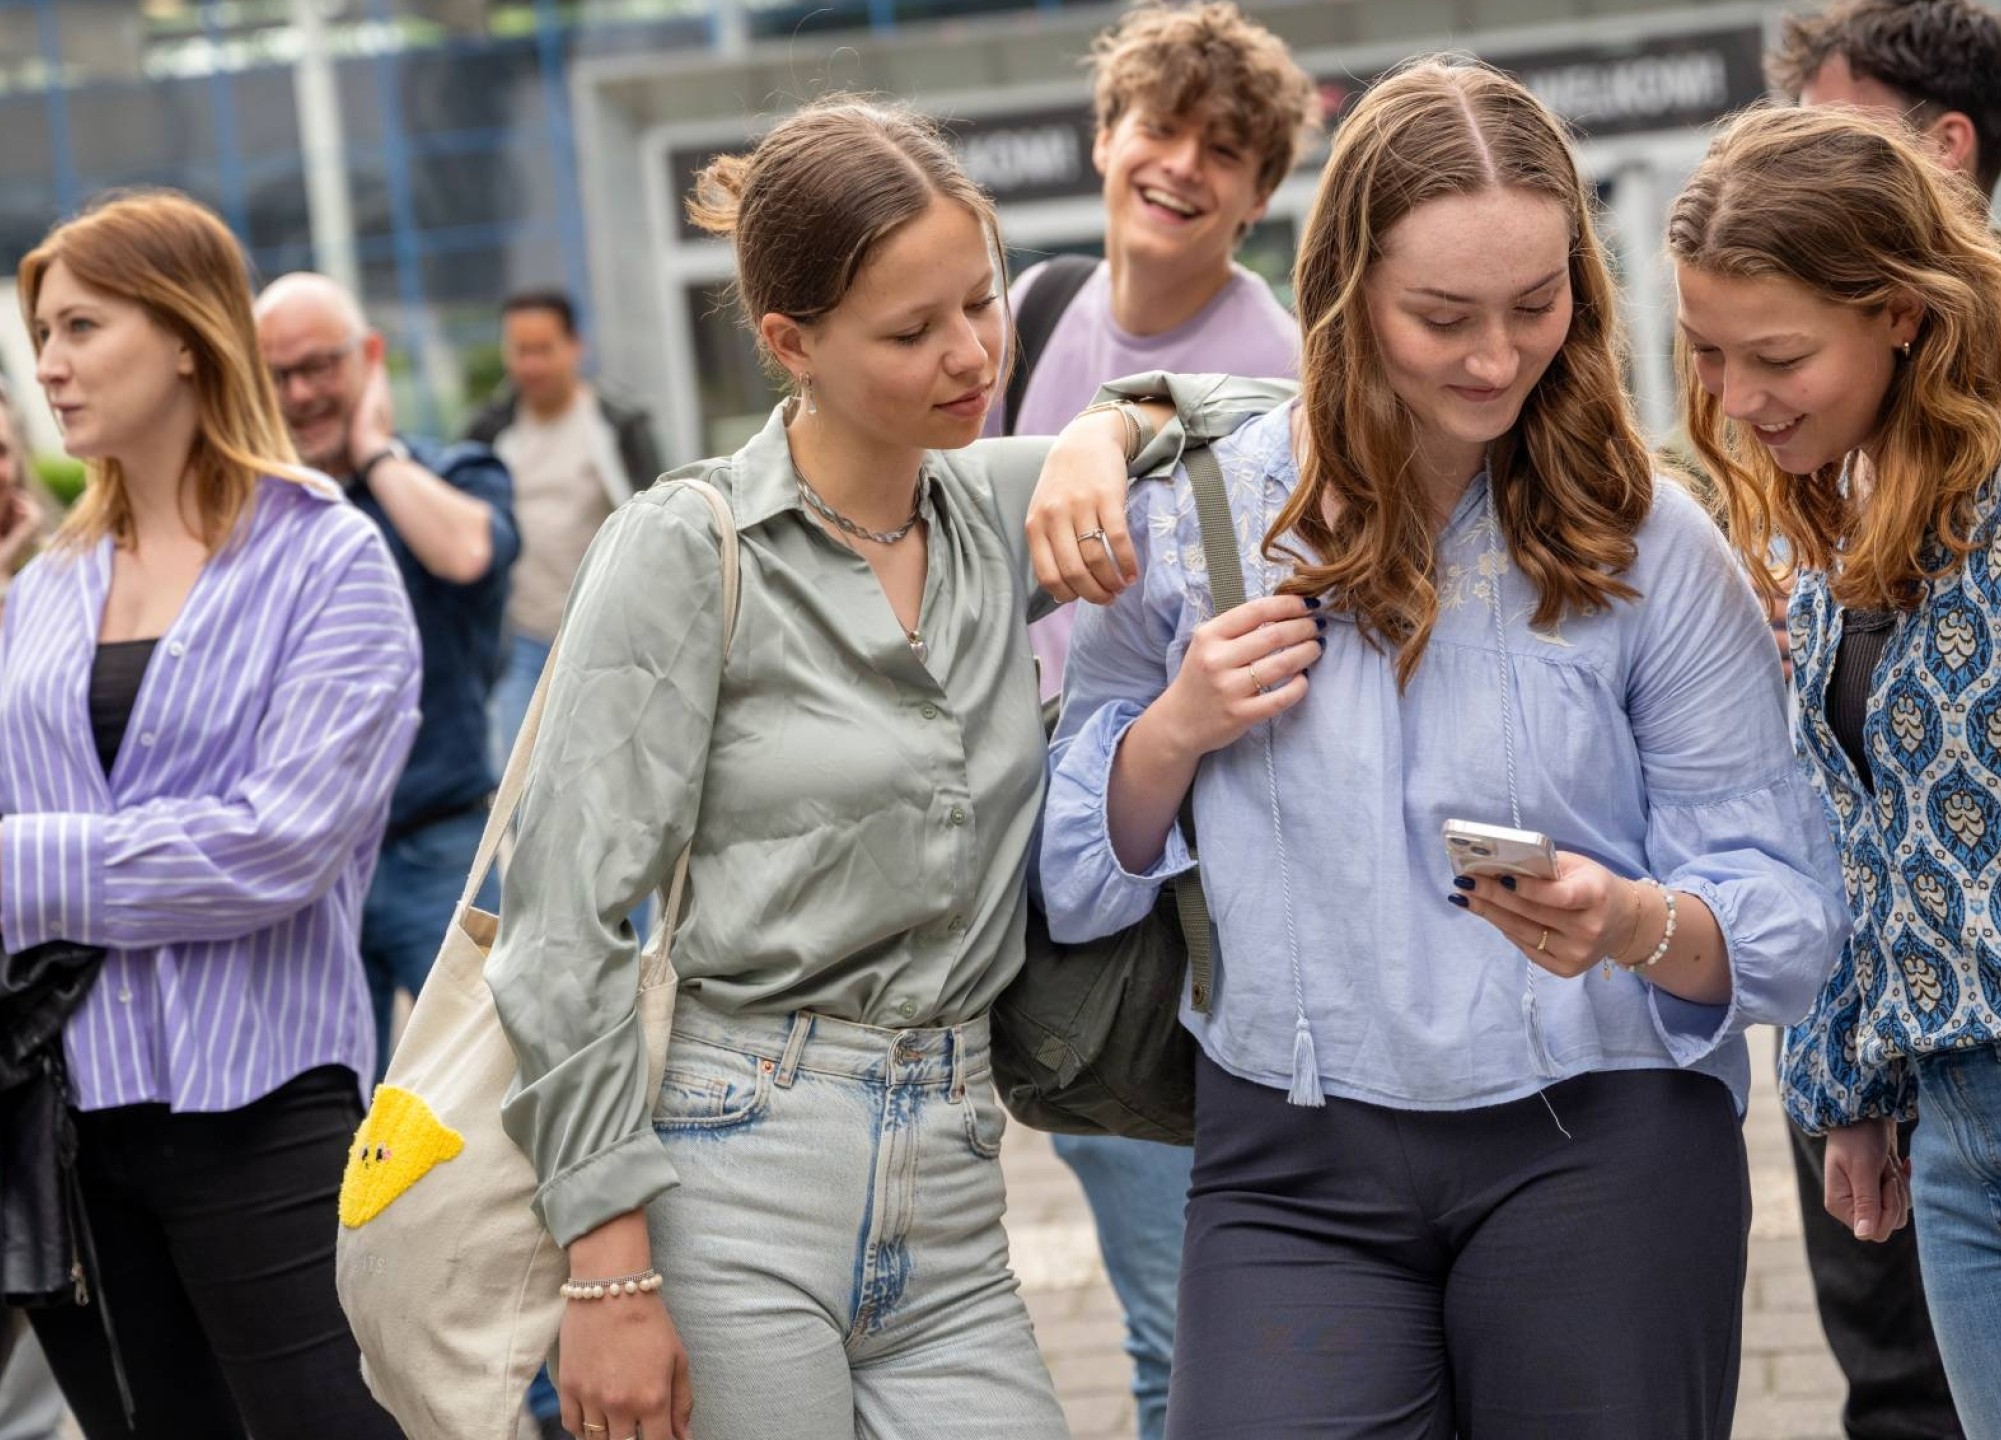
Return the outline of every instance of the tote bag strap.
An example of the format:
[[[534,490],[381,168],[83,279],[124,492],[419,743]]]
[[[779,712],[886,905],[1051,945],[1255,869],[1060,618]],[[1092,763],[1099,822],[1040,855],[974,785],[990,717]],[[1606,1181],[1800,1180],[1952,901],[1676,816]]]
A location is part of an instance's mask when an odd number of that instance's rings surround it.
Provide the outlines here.
[[[529,762],[542,720],[549,687],[562,641],[560,631],[552,645],[501,779],[460,902],[460,909],[470,906],[487,878],[525,790]],[[727,499],[708,480],[688,478],[667,483],[685,485],[699,494],[711,510],[718,533],[722,591],[723,654],[726,660],[734,635],[740,600],[740,567],[738,537]],[[685,847],[676,861],[666,892],[665,925],[672,928],[678,913],[690,853]]]
[[[1215,614],[1220,614],[1245,602],[1245,586],[1223,474],[1211,447],[1189,450],[1182,456],[1192,488]],[[1173,887],[1191,978],[1191,1005],[1198,1014],[1210,1012],[1213,990],[1214,959],[1209,911],[1198,868],[1175,878]],[[1192,786],[1181,807],[1180,822],[1192,856],[1196,851]]]

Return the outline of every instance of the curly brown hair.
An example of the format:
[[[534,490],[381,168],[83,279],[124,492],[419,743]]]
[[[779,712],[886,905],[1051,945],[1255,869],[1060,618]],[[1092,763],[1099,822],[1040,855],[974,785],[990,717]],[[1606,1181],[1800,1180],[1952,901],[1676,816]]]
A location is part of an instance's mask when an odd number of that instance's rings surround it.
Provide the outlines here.
[[[1142,108],[1162,116],[1182,116],[1205,104],[1216,106],[1219,119],[1259,158],[1258,193],[1267,196],[1294,168],[1302,143],[1318,130],[1322,117],[1317,86],[1296,63],[1282,40],[1246,17],[1228,0],[1183,7],[1149,0],[1096,37],[1086,61],[1093,69],[1096,124],[1100,133],[1111,131],[1129,111]]]
[[[1538,592],[1533,624],[1545,629],[1565,614],[1638,595],[1621,577],[1636,556],[1635,534],[1653,506],[1654,464],[1624,390],[1616,288],[1592,222],[1591,202],[1558,119],[1519,82],[1483,64],[1425,58],[1374,85],[1338,131],[1299,251],[1294,283],[1303,333],[1303,401],[1309,438],[1300,465],[1301,481],[1264,542],[1268,558],[1295,562],[1286,593],[1330,595],[1373,643],[1396,648],[1398,683],[1407,684],[1426,648],[1438,609],[1432,514],[1408,471],[1416,440],[1413,417],[1390,387],[1368,314],[1364,280],[1391,228],[1428,201],[1503,189],[1555,200],[1571,216],[1573,320],[1560,350],[1529,395],[1514,429],[1489,447],[1489,483],[1510,557]]]
[[[1832,303],[1874,314],[1898,297],[1917,297],[1925,309],[1909,360],[1899,364],[1884,399],[1880,429],[1870,447],[1871,483],[1866,504],[1852,504],[1836,462],[1809,476],[1790,475],[1732,420],[1701,384],[1685,337],[1677,343],[1690,439],[1725,497],[1732,540],[1752,570],[1778,589],[1770,570],[1775,540],[1785,542],[1793,565],[1827,572],[1838,603],[1863,608],[1909,608],[1917,603],[1924,580],[1958,563],[1974,547],[1979,491],[2001,465],[2001,251],[1965,178],[1946,171],[1901,126],[1863,111],[1829,107],[1748,111],[1717,139],[1669,211],[1668,250],[1676,261],[1715,276],[1785,279]],[[1946,551],[1943,566],[1925,554],[1935,543]]]
[[[1785,17],[1779,44],[1766,58],[1767,79],[1794,100],[1832,58],[1842,56],[1853,73],[1876,81],[1903,96],[1912,108],[1907,118],[1924,128],[1951,111],[1966,115],[1976,133],[1976,180],[1991,195],[2001,177],[2001,16],[1972,0],[1841,0],[1818,14]]]

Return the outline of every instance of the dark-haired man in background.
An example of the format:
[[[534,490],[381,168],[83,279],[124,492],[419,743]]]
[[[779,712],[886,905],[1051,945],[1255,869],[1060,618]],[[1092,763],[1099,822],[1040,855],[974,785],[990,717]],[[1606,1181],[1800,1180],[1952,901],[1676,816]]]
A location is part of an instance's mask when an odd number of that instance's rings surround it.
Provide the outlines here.
[[[513,573],[507,617],[509,635],[505,669],[494,695],[495,737],[503,759],[518,732],[556,631],[578,565],[601,524],[627,497],[651,484],[663,469],[647,413],[609,400],[582,378],[584,347],[571,300],[559,291],[531,291],[512,296],[502,305],[503,357],[508,386],[468,427],[466,438],[492,446],[514,476],[514,510],[524,549]]]
[[[1840,104],[1900,115],[1923,136],[1946,165],[1971,177],[1991,203],[2001,169],[2001,15],[1971,0],[1844,0],[1819,13],[1788,17],[1766,67],[1770,83],[1804,105]],[[1843,1420],[1849,1440],[1951,1440],[1962,1436],[1923,1296],[1915,1229],[1909,1225],[1881,1244],[1859,1242],[1824,1209],[1825,1142],[1791,1128],[1809,1264],[1824,1332],[1850,1387]],[[1903,1127],[1899,1151],[1909,1154],[1910,1127]]]

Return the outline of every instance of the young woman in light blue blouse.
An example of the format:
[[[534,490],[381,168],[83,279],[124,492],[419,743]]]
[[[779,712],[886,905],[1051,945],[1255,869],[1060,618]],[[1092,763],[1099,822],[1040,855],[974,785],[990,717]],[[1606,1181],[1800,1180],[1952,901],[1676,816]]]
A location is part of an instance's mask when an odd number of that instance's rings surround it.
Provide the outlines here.
[[[1251,601],[1214,616],[1187,486],[1143,481],[1122,517],[1046,499],[1038,513],[1130,532],[1140,580],[1078,620],[1052,774],[1040,871],[1053,933],[1076,940],[1135,922],[1191,858],[1174,816],[1190,784],[1220,960],[1211,1013],[1182,1016],[1199,1039],[1197,1137],[1169,1414],[1170,1437],[1707,1437],[1729,1433],[1749,1206],[1739,1121],[1749,1077],[1743,1030],[1805,1013],[1846,929],[1826,826],[1791,756],[1777,660],[1753,589],[1697,503],[1655,474],[1621,391],[1612,285],[1561,127],[1524,88],[1484,67],[1422,63],[1378,85],[1342,125],[1300,254],[1296,286],[1306,345],[1303,395],[1219,445]],[[1452,818],[1546,832],[1561,852],[1556,880],[1455,882],[1439,831]]]
[[[2001,255],[1973,187],[1937,166],[1904,131],[1849,111],[1754,112],[1719,139],[1670,212],[1669,247],[1677,263],[1690,433],[1725,492],[1739,548],[1759,562],[1779,543],[1800,562],[1789,614],[1799,696],[1797,733],[1838,839],[1855,932],[1810,1017],[1787,1033],[1781,1067],[1787,1109],[1807,1131],[1828,1133],[1825,1204],[1863,1240],[1886,1240],[1914,1204],[1927,1304],[1963,1428],[1976,1440],[2001,1438],[2001,1372],[1994,1363],[2001,1326],[2001,938],[1993,903],[2001,850],[2001,553],[1996,550],[2001,460]],[[1922,1111],[1909,1168],[1897,1156],[1897,1121]]]

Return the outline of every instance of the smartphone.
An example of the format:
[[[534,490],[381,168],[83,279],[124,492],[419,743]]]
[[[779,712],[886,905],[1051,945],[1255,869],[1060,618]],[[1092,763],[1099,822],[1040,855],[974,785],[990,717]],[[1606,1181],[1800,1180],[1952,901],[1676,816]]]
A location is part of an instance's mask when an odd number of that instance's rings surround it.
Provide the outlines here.
[[[1552,880],[1557,876],[1556,848],[1551,838],[1539,833],[1449,818],[1443,824],[1443,836],[1449,860],[1455,875],[1513,875]]]

